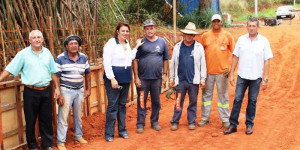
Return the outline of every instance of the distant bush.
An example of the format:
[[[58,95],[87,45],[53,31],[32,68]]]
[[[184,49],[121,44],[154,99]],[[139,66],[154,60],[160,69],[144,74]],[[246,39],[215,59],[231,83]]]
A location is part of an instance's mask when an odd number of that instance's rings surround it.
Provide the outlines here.
[[[195,23],[196,27],[199,28],[210,28],[211,26],[211,17],[216,13],[211,9],[209,8],[202,11],[195,11],[193,12],[189,15],[187,15],[177,20],[177,25],[179,28],[183,28],[189,23],[187,22],[191,22]],[[223,22],[223,26],[228,27],[226,26],[230,26],[229,25],[224,19]]]

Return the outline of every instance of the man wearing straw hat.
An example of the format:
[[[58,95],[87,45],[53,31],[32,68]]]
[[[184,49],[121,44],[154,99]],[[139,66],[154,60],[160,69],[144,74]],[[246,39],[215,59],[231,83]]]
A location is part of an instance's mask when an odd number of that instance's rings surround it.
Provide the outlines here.
[[[21,71],[22,84],[24,84],[24,90],[23,94],[24,104],[24,112],[26,124],[26,135],[27,145],[30,150],[37,150],[38,147],[35,136],[35,127],[37,116],[39,119],[39,129],[41,137],[41,144],[42,150],[52,150],[53,137],[52,118],[52,100],[51,96],[52,90],[50,83],[52,79],[55,86],[55,91],[54,98],[55,100],[60,97],[60,93],[59,89],[57,76],[55,74],[57,71],[53,57],[50,51],[46,48],[42,46],[44,39],[41,31],[37,30],[32,30],[29,34],[29,39],[30,45],[19,52],[17,54],[14,58],[8,65],[3,72],[0,77],[0,82],[2,81],[11,74],[15,76]]]
[[[172,127],[171,125],[171,130],[174,131],[178,129],[179,121],[181,117],[183,106],[184,101],[186,93],[188,92],[189,98],[189,105],[187,111],[188,129],[193,130],[195,129],[195,122],[197,111],[197,99],[199,87],[204,88],[205,87],[206,71],[206,66],[204,50],[201,44],[194,40],[195,35],[200,34],[196,30],[195,23],[189,22],[185,29],[181,30],[183,37],[183,41],[176,44],[173,50],[173,55],[171,60],[170,69],[170,80],[169,87],[176,86],[176,102],[174,108],[174,113],[173,118],[171,121]]]
[[[66,140],[66,136],[68,128],[68,115],[71,107],[73,107],[74,126],[75,132],[74,136],[74,140],[82,144],[87,144],[88,142],[83,138],[81,114],[82,110],[82,104],[85,98],[87,98],[90,96],[91,88],[91,82],[90,67],[88,63],[87,57],[82,53],[78,52],[79,48],[82,44],[82,39],[75,35],[69,35],[65,40],[63,44],[66,49],[66,51],[59,55],[56,60],[56,63],[58,70],[57,74],[60,78],[60,85],[61,97],[58,101],[59,108],[58,109],[58,114],[57,137],[57,146],[59,150],[66,150],[65,144]],[[83,81],[85,76],[85,82]]]
[[[197,40],[203,45],[205,52],[206,61],[207,69],[207,74],[206,85],[202,93],[202,99],[201,120],[198,124],[198,126],[203,126],[209,123],[214,87],[215,83],[217,87],[218,101],[218,110],[220,119],[224,128],[228,128],[230,124],[229,123],[229,98],[228,93],[229,85],[228,77],[230,70],[230,62],[232,57],[232,53],[235,45],[234,37],[228,32],[222,29],[222,17],[218,14],[214,14],[211,19],[212,30],[205,33]]]

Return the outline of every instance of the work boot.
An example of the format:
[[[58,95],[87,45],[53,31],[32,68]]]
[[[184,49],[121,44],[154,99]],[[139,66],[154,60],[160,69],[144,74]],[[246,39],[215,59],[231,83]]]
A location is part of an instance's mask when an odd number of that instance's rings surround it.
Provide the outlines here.
[[[188,124],[188,129],[191,130],[195,130],[196,128],[194,124],[190,124],[189,126]]]
[[[137,128],[136,132],[140,134],[144,132],[144,128],[142,126],[141,128]]]
[[[74,141],[77,141],[81,144],[88,144],[88,143],[85,139],[81,137],[82,138],[80,138]]]
[[[161,127],[158,125],[154,125],[152,126],[151,127],[151,128],[157,131],[161,130]]]
[[[230,127],[230,123],[228,122],[223,122],[223,127],[227,129]]]
[[[210,122],[206,120],[200,120],[202,121],[198,122],[198,125],[199,127],[204,126]]]
[[[176,124],[172,124],[171,129],[170,127],[171,131],[176,131],[178,129],[178,125]]]
[[[58,150],[67,150],[64,144],[58,144],[57,146]]]

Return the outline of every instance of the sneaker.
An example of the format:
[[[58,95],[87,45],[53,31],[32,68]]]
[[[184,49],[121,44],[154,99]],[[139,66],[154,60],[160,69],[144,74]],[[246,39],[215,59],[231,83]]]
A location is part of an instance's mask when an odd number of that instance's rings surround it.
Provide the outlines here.
[[[123,133],[125,134],[120,134],[119,136],[125,139],[128,139],[129,138],[129,134],[127,133]]]
[[[196,128],[194,124],[190,124],[188,127],[189,130],[195,130]]]
[[[112,137],[107,137],[104,139],[108,142],[111,142],[115,139]]]
[[[176,124],[172,124],[171,129],[170,127],[171,131],[176,131],[178,129],[178,125]]]
[[[137,128],[136,132],[139,133],[143,133],[144,132],[144,128],[143,127],[141,128]]]
[[[58,144],[57,146],[58,150],[67,150],[64,144]]]
[[[210,122],[205,120],[204,120],[200,120],[202,121],[198,122],[198,125],[199,127],[204,126]]]
[[[85,139],[81,137],[82,138],[80,138],[74,141],[77,141],[81,144],[88,144],[88,143]]]
[[[161,127],[158,125],[154,125],[152,126],[151,127],[151,128],[157,131],[161,130]]]
[[[228,129],[230,127],[230,123],[228,122],[223,122],[223,127]]]

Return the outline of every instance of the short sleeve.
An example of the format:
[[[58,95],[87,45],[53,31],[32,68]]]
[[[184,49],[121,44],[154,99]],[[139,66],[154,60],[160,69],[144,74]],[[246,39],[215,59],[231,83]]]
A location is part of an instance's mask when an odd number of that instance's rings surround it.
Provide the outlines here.
[[[62,62],[59,56],[55,61],[56,63],[55,62],[57,69],[56,75],[57,74],[59,76],[61,76],[62,71],[61,64],[62,66]]]
[[[23,67],[24,65],[24,59],[23,54],[25,50],[23,50],[18,53],[17,54],[14,58],[7,66],[5,69],[7,71],[15,76],[17,76],[17,75]]]
[[[264,60],[267,60],[273,58],[273,54],[271,50],[269,41],[266,39],[264,50]]]
[[[163,56],[163,60],[168,60],[169,58],[168,48],[166,43],[164,39],[161,40],[163,40],[164,48]]]
[[[241,41],[240,43],[241,40],[240,37],[235,45],[235,47],[233,51],[233,55],[236,55],[234,56],[239,57],[239,51],[240,45]]]
[[[53,74],[58,72],[58,70],[56,66],[56,64],[53,57],[51,53],[49,51],[50,55],[49,53],[50,59],[50,73]]]
[[[86,57],[85,56],[86,61],[85,66],[85,73],[90,73],[91,71],[90,66]]]

